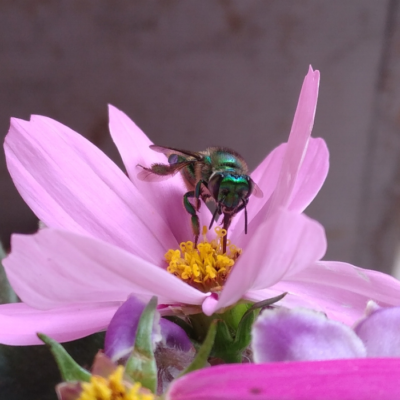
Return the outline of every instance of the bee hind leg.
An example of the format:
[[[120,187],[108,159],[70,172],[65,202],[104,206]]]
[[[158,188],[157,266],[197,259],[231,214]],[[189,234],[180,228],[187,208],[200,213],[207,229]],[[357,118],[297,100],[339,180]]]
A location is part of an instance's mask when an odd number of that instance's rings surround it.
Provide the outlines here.
[[[200,232],[199,221],[195,207],[193,206],[189,200],[189,198],[195,198],[195,192],[193,191],[188,191],[183,197],[183,204],[185,209],[191,216],[191,224],[193,232],[195,236],[195,245],[197,248],[197,244]]]

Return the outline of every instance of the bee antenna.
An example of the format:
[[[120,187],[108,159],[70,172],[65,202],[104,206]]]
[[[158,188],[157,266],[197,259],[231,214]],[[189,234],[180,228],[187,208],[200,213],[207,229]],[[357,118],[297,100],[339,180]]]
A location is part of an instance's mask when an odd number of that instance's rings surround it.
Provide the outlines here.
[[[247,203],[248,202],[244,201],[244,208],[245,214],[244,212],[245,218],[245,234],[247,234],[248,216],[247,218],[247,206],[246,208]]]
[[[216,222],[218,218],[217,216],[219,209],[219,207],[216,207],[215,212],[214,210],[213,216],[211,222],[209,226],[209,229],[210,231],[213,224],[215,220]]]

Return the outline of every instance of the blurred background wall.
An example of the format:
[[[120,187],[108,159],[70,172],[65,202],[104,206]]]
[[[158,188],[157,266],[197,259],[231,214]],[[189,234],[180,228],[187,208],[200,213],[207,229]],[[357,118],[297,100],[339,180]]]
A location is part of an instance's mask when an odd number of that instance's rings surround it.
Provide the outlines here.
[[[0,4],[0,131],[3,136],[7,133],[10,116],[28,119],[30,114],[42,114],[58,120],[86,136],[119,163],[119,157],[108,135],[107,102],[126,112],[157,144],[199,150],[211,145],[227,145],[239,151],[253,168],[278,144],[287,140],[301,85],[309,64],[321,71],[321,87],[313,136],[326,139],[331,155],[331,168],[325,185],[307,213],[326,227],[329,246],[326,258],[347,261],[363,266],[391,272],[395,260],[399,235],[400,176],[398,167],[400,147],[400,8],[397,0],[276,1],[258,0],[91,0],[32,1],[2,0]],[[14,189],[2,155],[0,165],[1,202],[0,207],[1,239],[7,243],[10,232],[33,232],[38,222]]]

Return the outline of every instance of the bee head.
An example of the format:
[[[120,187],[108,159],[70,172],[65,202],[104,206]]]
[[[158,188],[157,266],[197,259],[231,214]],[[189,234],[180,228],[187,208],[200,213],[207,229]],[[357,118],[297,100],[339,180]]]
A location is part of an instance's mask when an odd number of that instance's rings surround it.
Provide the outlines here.
[[[215,172],[210,178],[208,184],[208,188],[212,196],[217,203],[217,204],[221,206],[223,212],[233,212],[248,199],[253,189],[253,182],[249,176],[241,174],[237,174],[230,172]]]

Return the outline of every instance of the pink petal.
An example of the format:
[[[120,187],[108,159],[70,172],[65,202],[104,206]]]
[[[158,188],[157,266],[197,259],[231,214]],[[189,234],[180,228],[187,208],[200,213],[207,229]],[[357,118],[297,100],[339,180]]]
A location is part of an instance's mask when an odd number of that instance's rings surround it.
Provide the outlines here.
[[[265,309],[257,319],[252,328],[252,347],[255,363],[291,361],[303,361],[337,359],[365,357],[366,351],[364,344],[351,328],[341,323],[327,319],[324,314],[303,308],[297,308],[292,310],[284,308]]]
[[[264,222],[253,235],[250,243],[241,256],[230,275],[217,303],[217,308],[222,308],[235,303],[249,290],[253,290],[267,288],[280,280],[290,271],[301,270],[321,258],[326,250],[326,240],[323,228],[320,224],[303,215],[282,210],[279,210],[269,219]],[[211,306],[207,304],[208,308],[207,313],[213,311]]]
[[[109,127],[111,136],[114,142],[117,147],[129,176],[132,181],[136,184],[138,180],[136,176],[138,172],[137,164],[146,165],[154,163],[166,162],[165,156],[150,149],[149,146],[153,143],[139,127],[124,113],[112,105],[108,105],[109,117]]]
[[[296,179],[294,185],[288,209],[297,212],[302,212],[313,200],[321,188],[326,178],[329,167],[329,153],[325,141],[320,138],[310,138],[306,153],[301,165]],[[259,185],[264,194],[263,198],[251,197],[248,205],[249,237],[256,226],[250,225],[252,220],[258,221],[264,218],[265,211],[269,206],[270,202],[270,198],[277,185],[279,175],[287,147],[286,142],[273,150],[251,175],[253,180]],[[233,220],[231,230],[231,237],[233,242],[238,244],[241,243],[244,229],[244,213],[242,212]]]
[[[110,105],[109,108],[109,116],[110,120],[109,125],[111,136],[118,149],[127,170],[129,177],[139,191],[163,219],[170,228],[178,243],[191,239],[193,235],[190,223],[190,215],[184,210],[183,203],[183,195],[188,191],[180,174],[160,182],[145,182],[137,178],[137,174],[141,170],[136,166],[140,165],[148,167],[154,163],[168,163],[165,156],[150,149],[149,147],[152,143],[149,139],[128,116],[116,108]],[[211,219],[211,215],[204,203],[199,212],[201,225],[208,225]]]
[[[44,344],[37,338],[36,332],[44,333],[59,342],[64,342],[74,340],[106,329],[110,320],[118,307],[120,303],[114,302],[102,302],[104,303],[82,304],[78,304],[55,308],[48,310],[39,310],[32,308],[25,304],[21,303],[8,304],[0,305],[0,343],[8,345],[25,345]]]
[[[153,262],[161,258],[166,250],[177,245],[168,227],[119,168],[98,149],[83,137],[61,124],[48,118],[33,115],[30,122],[12,118],[10,129],[5,141],[5,149],[8,168],[16,186],[21,195],[39,218],[49,227],[61,228],[96,237],[119,246]]]
[[[298,212],[302,212],[314,198],[320,189],[326,177],[329,166],[329,152],[323,139],[314,139],[310,138],[317,103],[319,80],[319,71],[313,71],[311,67],[304,81],[288,142],[275,149],[257,168],[251,175],[254,180],[264,192],[263,199],[251,198],[248,207],[249,220],[248,229],[250,233],[247,237],[243,235],[244,217],[243,213],[233,221],[231,232],[231,240],[240,247],[246,247],[251,238],[253,232],[257,230],[258,225],[281,207]]]
[[[400,281],[390,276],[380,272],[359,268],[349,264],[337,262],[320,261],[292,275],[288,275],[282,280],[271,288],[280,292],[289,291],[290,295],[281,301],[283,305],[292,296],[299,299],[300,305],[304,305],[304,301],[308,301],[309,307],[326,312],[328,317],[352,325],[363,316],[368,300],[373,300],[382,306],[392,306],[400,304]],[[292,304],[297,302],[293,298]]]
[[[352,400],[359,399],[392,400],[400,397],[399,377],[400,373],[400,359],[361,359],[318,361],[282,363],[223,365],[199,370],[184,376],[172,383],[166,395],[166,400],[269,400]]]
[[[368,357],[400,357],[400,337],[399,333],[400,321],[400,307],[390,307],[388,308],[381,308],[375,311],[359,323],[357,325],[354,329],[356,333],[364,343],[366,347]]]
[[[292,211],[303,212],[308,205],[312,202],[320,190],[327,176],[329,168],[329,152],[326,144],[324,140],[320,138],[310,138],[306,154],[298,172],[291,195],[289,209]]]
[[[12,235],[12,252],[3,262],[11,284],[16,292],[23,301],[33,307],[40,308],[48,308],[76,303],[93,303],[115,301],[125,301],[128,295],[132,294],[147,302],[152,295],[158,296],[160,303],[172,304],[170,303],[200,304],[208,295],[198,291],[164,270],[120,248],[93,238],[78,235],[74,233],[49,229],[44,229],[33,235]]]
[[[313,125],[318,95],[319,81],[319,71],[313,71],[310,65],[309,71],[304,80],[288,142],[285,156],[279,178],[277,186],[271,199],[271,203],[268,208],[268,215],[274,212],[279,207],[289,207],[298,174],[306,153]]]

